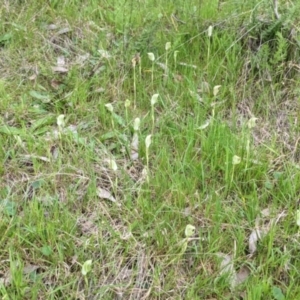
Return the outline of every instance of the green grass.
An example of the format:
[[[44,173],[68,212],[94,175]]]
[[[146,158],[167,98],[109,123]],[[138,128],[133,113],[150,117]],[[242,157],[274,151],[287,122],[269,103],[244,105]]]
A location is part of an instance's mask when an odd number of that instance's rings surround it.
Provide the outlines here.
[[[0,9],[0,212],[0,299],[298,299],[300,295],[299,228],[296,221],[300,189],[299,152],[299,21],[296,13],[299,3],[279,3],[280,20],[276,20],[270,1],[164,1],[51,1],[37,3],[5,0]],[[252,254],[249,248],[249,240],[255,229],[262,235]],[[133,135],[138,136],[138,159],[132,160],[133,143]],[[196,231],[190,236],[185,236],[186,225],[193,225]],[[224,272],[224,257],[228,260],[231,271]],[[151,97],[159,93],[158,102],[151,107]],[[134,120],[140,118],[140,130],[134,130]],[[145,139],[150,133],[152,144],[146,148]],[[249,129],[249,120],[256,117],[256,125]],[[212,37],[207,36],[208,26],[213,26]],[[232,278],[236,274],[241,283],[235,285]],[[154,63],[149,59],[148,53],[154,53]],[[112,105],[113,113],[108,110],[107,103]],[[64,123],[57,122],[64,114]],[[172,47],[166,50],[168,41]]]

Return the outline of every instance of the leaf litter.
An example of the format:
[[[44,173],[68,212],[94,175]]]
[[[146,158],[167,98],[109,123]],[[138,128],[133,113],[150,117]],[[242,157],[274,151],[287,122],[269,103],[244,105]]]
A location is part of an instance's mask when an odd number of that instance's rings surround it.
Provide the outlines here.
[[[234,245],[233,255],[225,254],[220,252],[216,253],[216,256],[221,259],[219,267],[219,276],[228,275],[228,283],[231,289],[233,290],[238,286],[246,281],[251,274],[251,270],[247,265],[247,260],[251,259],[257,251],[257,246],[258,242],[262,239],[268,234],[272,227],[276,225],[280,220],[286,216],[286,212],[285,211],[275,214],[273,212],[273,218],[269,208],[267,208],[262,210],[255,220],[255,228],[251,232],[249,236],[248,243],[249,256],[239,269],[236,269],[234,262],[236,254],[235,246]]]
[[[253,255],[257,250],[257,245],[258,241],[262,239],[268,234],[272,227],[276,225],[279,221],[281,219],[285,217],[287,212],[283,211],[279,213],[274,217],[270,218],[271,214],[270,208],[266,208],[261,211],[259,216],[256,217],[255,222],[255,227],[251,232],[248,243],[249,251],[250,255]]]
[[[121,205],[110,192],[105,189],[104,189],[100,187],[98,187],[97,190],[97,194],[99,198],[109,200],[112,202],[116,203],[117,206],[121,206]]]

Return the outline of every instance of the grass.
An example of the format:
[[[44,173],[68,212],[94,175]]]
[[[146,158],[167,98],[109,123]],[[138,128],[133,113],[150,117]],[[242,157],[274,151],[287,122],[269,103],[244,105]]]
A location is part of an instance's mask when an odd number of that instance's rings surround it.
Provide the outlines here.
[[[0,113],[0,299],[298,299],[300,295],[299,253],[299,229],[296,218],[299,198],[299,21],[296,14],[298,2],[278,3],[282,19],[276,20],[270,1],[188,1],[112,1],[50,1],[38,3],[5,0],[0,9]],[[150,134],[152,143],[146,146],[145,141]],[[209,25],[213,27],[212,36],[208,36]],[[140,121],[139,129],[134,124],[138,117]]]

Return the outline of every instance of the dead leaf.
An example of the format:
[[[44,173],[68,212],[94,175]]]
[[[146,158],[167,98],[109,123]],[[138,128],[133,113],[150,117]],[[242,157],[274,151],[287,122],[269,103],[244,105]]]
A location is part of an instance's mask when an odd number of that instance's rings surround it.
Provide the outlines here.
[[[96,212],[95,214],[94,211],[91,215],[87,216],[82,216],[78,221],[78,223],[80,227],[83,234],[88,235],[97,235],[98,233],[98,227],[96,222],[97,218]]]
[[[56,90],[58,90],[60,86],[60,85],[63,83],[55,79],[52,79],[50,84],[52,85],[50,86]]]
[[[89,59],[90,55],[91,54],[87,53],[83,55],[78,55],[76,59],[76,64],[78,64],[82,65],[85,61]]]
[[[63,28],[59,30],[56,34],[59,35],[65,34],[72,31],[73,30],[67,27],[65,28]]]
[[[54,161],[56,161],[59,155],[59,148],[55,145],[54,145],[50,148],[50,152]]]
[[[77,134],[77,125],[69,125],[66,129],[66,133],[68,131],[74,134]]]
[[[137,160],[138,158],[138,154],[139,156],[138,152],[139,142],[138,134],[135,132],[132,139],[131,146],[131,155],[130,153],[131,160]]]
[[[10,271],[9,269],[6,273],[5,271],[5,274],[1,274],[0,281],[0,286],[4,286],[6,287],[10,285],[12,281],[12,276]]]
[[[29,160],[33,159],[37,159],[45,162],[49,162],[52,161],[48,158],[44,156],[30,155],[21,155],[21,157],[22,157]]]
[[[240,268],[236,275],[236,283],[237,285],[241,284],[245,281],[246,281],[248,277],[249,277],[251,273],[249,268],[246,266],[244,266]]]
[[[210,123],[210,119],[209,119],[207,120],[206,120],[204,124],[203,124],[199,127],[197,128],[200,130],[202,130],[208,127]]]
[[[120,203],[118,203],[111,193],[108,191],[99,187],[97,189],[97,194],[99,198],[106,199],[111,201],[117,204],[117,206],[120,206]]]
[[[174,81],[178,83],[183,81],[184,77],[183,76],[179,74],[175,74],[174,77]]]
[[[266,208],[262,210],[261,213],[262,217],[269,217],[270,215],[270,209],[268,208]]]
[[[106,90],[102,87],[98,88],[95,90],[95,93],[102,93]]]
[[[57,29],[57,25],[53,24],[51,24],[47,26],[47,30],[53,30]]]
[[[260,235],[258,230],[253,230],[250,235],[249,238],[249,250],[250,254],[252,254],[256,252],[257,248],[257,243],[260,238]]]
[[[249,237],[249,250],[250,254],[253,254],[257,249],[257,242],[265,237],[270,230],[270,224],[266,225],[268,226],[264,226],[260,229],[254,229],[251,233]]]
[[[37,78],[37,74],[32,74],[34,75],[31,75],[28,79],[32,81],[36,79]]]
[[[169,70],[167,65],[163,63],[160,62],[156,62],[156,63],[159,67],[165,71],[165,73],[168,73],[168,69]]]
[[[107,51],[102,49],[98,49],[98,53],[102,56],[102,58],[108,59],[112,57],[112,55]]]
[[[197,66],[195,65],[189,64],[182,62],[180,62],[179,65],[191,68],[196,69],[197,69]]]
[[[255,227],[252,231],[249,237],[249,251],[250,255],[255,253],[257,249],[257,245],[258,241],[262,239],[270,230],[273,223],[274,223],[274,219],[269,219],[268,221],[268,217],[270,217],[270,209],[268,208],[264,208],[256,218],[255,223]]]
[[[209,83],[208,83],[204,81],[200,83],[200,86],[198,90],[196,90],[200,93],[209,93],[210,91],[210,87]]]
[[[234,289],[237,285],[237,275],[235,270],[234,265],[233,259],[231,255],[229,255],[222,253],[217,253],[217,256],[222,259],[220,266],[220,276],[227,274],[228,276],[228,278],[231,289]]]
[[[218,107],[227,102],[225,101],[227,100],[222,100],[224,101],[216,101],[211,103],[211,107]]]
[[[191,216],[191,208],[190,207],[186,207],[183,211],[183,215],[186,217]]]
[[[60,66],[61,67],[65,65],[65,60],[64,56],[61,56],[57,57],[57,66]]]
[[[201,97],[200,96],[200,95],[195,92],[194,92],[190,90],[189,92],[190,92],[191,97],[192,97],[200,102],[203,102],[203,98]]]
[[[23,269],[23,273],[26,274],[30,274],[34,272],[40,268],[39,266],[35,265],[27,264]]]
[[[67,73],[69,71],[68,68],[67,68],[60,66],[55,66],[57,67],[52,67],[52,71],[54,72],[63,73]]]

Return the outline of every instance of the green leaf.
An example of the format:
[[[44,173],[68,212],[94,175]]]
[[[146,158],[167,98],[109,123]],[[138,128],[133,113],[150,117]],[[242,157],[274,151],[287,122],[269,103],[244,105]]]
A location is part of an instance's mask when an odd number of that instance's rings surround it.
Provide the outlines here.
[[[15,135],[24,136],[25,134],[24,130],[19,128],[9,126],[3,125],[5,126],[0,126],[0,133],[1,133],[9,135]]]
[[[39,129],[39,133],[40,132],[44,133],[43,132],[47,131],[48,128],[41,128],[48,125],[53,124],[55,119],[54,116],[46,116],[44,117],[34,121],[30,129],[33,134],[33,132],[37,133],[36,130]],[[41,129],[44,129],[42,132]]]
[[[11,40],[12,36],[12,35],[11,33],[7,33],[0,36],[0,44],[3,44]]]
[[[33,189],[37,189],[41,187],[44,182],[42,181],[44,180],[38,180],[33,182],[32,182],[31,186]]]
[[[281,289],[279,287],[273,286],[272,289],[272,293],[273,297],[277,300],[285,300],[285,298],[284,294],[283,294]]]
[[[51,100],[49,95],[35,91],[33,91],[33,90],[29,92],[30,96],[31,96],[36,99],[40,100],[44,103],[49,103],[50,101]]]
[[[116,132],[114,132],[110,131],[112,132],[108,132],[102,135],[101,136],[101,141],[105,141],[106,140],[111,139],[117,136]]]
[[[116,114],[113,112],[112,113],[112,117],[120,126],[125,127],[126,127],[126,125],[124,119],[120,116]]]
[[[271,181],[266,181],[265,184],[265,188],[269,190],[271,190],[273,187],[273,185]]]
[[[42,254],[46,256],[50,256],[52,253],[52,248],[48,245],[44,245],[41,249]]]
[[[282,172],[274,172],[273,175],[276,180],[278,180],[282,177],[284,173]]]
[[[1,207],[0,211],[3,210],[3,212],[7,215],[11,217],[16,215],[16,204],[13,202],[7,199],[3,199],[5,200],[0,201],[0,209]]]

